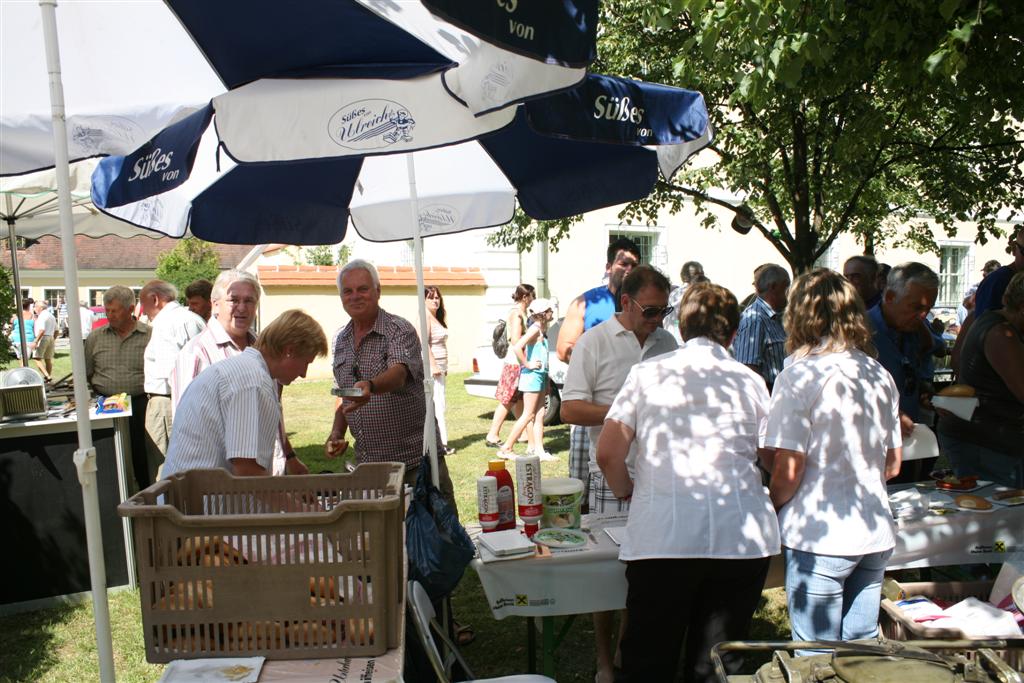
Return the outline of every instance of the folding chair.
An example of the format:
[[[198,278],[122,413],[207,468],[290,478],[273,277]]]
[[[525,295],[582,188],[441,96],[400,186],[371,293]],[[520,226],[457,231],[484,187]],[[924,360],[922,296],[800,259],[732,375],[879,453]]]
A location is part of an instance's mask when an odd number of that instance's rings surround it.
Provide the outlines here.
[[[531,674],[504,676],[499,678],[475,679],[467,663],[456,646],[443,630],[436,620],[436,613],[427,593],[417,581],[409,581],[407,595],[408,604],[419,637],[439,683],[452,683],[446,672],[443,660],[434,637],[439,637],[444,645],[454,656],[469,678],[477,683],[556,683],[553,679],[540,675]]]

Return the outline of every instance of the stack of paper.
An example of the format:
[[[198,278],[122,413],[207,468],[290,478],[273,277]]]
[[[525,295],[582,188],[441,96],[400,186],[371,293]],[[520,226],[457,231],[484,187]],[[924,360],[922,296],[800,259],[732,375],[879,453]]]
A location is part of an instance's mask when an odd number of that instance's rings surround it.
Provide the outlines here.
[[[509,529],[501,531],[485,533],[481,533],[478,539],[480,545],[498,557],[526,554],[532,554],[535,549],[534,543],[526,537],[524,533],[518,529]]]

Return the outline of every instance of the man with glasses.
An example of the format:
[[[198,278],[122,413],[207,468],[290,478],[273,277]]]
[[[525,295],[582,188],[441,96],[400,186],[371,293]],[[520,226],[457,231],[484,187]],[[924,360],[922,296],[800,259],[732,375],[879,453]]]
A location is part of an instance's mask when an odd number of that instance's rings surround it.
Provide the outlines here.
[[[874,344],[878,352],[878,360],[892,376],[900,393],[900,424],[904,437],[909,436],[920,417],[921,406],[920,397],[931,378],[926,376],[930,358],[935,351],[944,349],[942,342],[933,336],[926,323],[926,316],[934,305],[938,292],[939,280],[937,274],[923,263],[907,262],[894,267],[889,274],[885,291],[881,303],[868,311],[868,320],[872,328]]]
[[[337,283],[343,307],[352,320],[335,334],[333,342],[333,371],[336,389],[359,389],[363,395],[345,397],[337,402],[332,430],[325,445],[327,458],[339,457],[347,448],[346,433],[350,431],[355,440],[356,462],[403,462],[406,466],[406,484],[414,485],[424,452],[424,425],[426,417],[424,378],[420,340],[412,324],[403,318],[389,313],[380,307],[380,281],[376,269],[367,261],[357,259],[349,262],[339,272]],[[453,487],[445,460],[439,434],[435,427],[440,489],[442,494],[457,516]]]
[[[731,349],[735,359],[761,374],[770,393],[773,387],[775,379],[782,370],[786,353],[784,348],[786,337],[782,321],[782,313],[785,307],[790,280],[789,274],[783,267],[776,264],[765,264],[756,268],[754,284],[757,298],[742,312],[739,324]]]
[[[673,307],[668,305],[670,282],[659,270],[647,265],[634,267],[625,278],[619,294],[621,311],[583,333],[575,343],[562,392],[561,417],[564,422],[589,428],[589,508],[591,512],[606,513],[624,512],[628,510],[628,501],[618,499],[607,485],[596,461],[596,447],[606,414],[633,366],[640,362],[675,350],[678,345],[672,334],[662,327],[665,316],[672,312]],[[598,680],[611,680],[613,657],[612,636],[612,612],[594,614]]]

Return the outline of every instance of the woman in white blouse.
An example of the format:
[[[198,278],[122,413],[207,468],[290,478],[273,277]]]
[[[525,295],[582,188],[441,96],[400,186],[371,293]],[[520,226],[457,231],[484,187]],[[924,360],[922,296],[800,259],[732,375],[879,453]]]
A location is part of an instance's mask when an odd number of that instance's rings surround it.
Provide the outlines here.
[[[778,523],[757,468],[757,441],[767,415],[768,395],[763,378],[731,357],[728,348],[738,327],[739,310],[735,297],[727,289],[709,284],[690,285],[681,301],[680,329],[684,347],[634,366],[608,412],[598,444],[597,459],[609,487],[620,498],[633,501],[619,558],[627,562],[627,627],[621,643],[623,673],[617,681],[673,681],[683,647],[683,681],[716,681],[708,653],[717,641],[744,639],[761,594],[770,556],[779,552]],[[741,659],[726,657],[726,668],[735,673]]]
[[[899,473],[902,441],[899,420],[899,395],[892,377],[875,358],[864,307],[853,286],[843,276],[823,268],[798,277],[790,289],[785,321],[790,359],[774,385],[764,446],[776,449],[769,493],[778,512],[786,565],[786,588],[793,640],[855,640],[875,637],[883,571],[894,546],[894,522],[889,508],[885,481]]]

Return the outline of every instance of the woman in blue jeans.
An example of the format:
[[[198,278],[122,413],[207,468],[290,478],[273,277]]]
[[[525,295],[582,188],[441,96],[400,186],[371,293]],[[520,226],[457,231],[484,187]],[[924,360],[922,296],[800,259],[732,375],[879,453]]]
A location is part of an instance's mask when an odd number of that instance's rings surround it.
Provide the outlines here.
[[[789,358],[774,386],[764,446],[775,450],[769,493],[778,513],[786,570],[786,591],[794,640],[856,640],[875,637],[883,573],[895,543],[893,519],[889,509],[885,481],[899,473],[902,441],[900,429],[898,391],[890,374],[875,360],[863,304],[852,285],[840,274],[822,268],[798,277],[790,290],[785,320]]]

